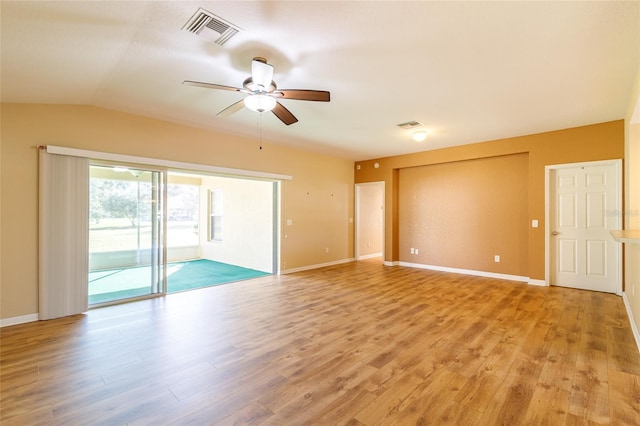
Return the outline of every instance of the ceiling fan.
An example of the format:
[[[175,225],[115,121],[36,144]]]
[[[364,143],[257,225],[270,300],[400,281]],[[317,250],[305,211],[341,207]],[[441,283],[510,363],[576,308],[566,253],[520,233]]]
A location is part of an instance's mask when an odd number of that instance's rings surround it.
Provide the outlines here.
[[[278,90],[276,83],[272,80],[273,74],[273,66],[267,63],[266,58],[256,57],[252,60],[251,69],[251,76],[244,80],[242,88],[187,80],[182,84],[206,88],[241,92],[246,93],[248,96],[220,111],[217,115],[222,116],[231,114],[238,111],[245,106],[251,110],[261,113],[271,111],[286,125],[291,125],[299,120],[277,100],[284,99],[330,102],[330,91],[288,89]]]

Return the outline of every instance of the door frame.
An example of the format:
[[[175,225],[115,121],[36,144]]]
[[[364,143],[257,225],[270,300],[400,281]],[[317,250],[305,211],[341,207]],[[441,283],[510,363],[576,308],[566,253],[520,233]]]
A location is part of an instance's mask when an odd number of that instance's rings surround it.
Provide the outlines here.
[[[273,237],[272,244],[272,275],[281,275],[280,261],[281,245],[281,216],[282,206],[281,202],[282,182],[278,180],[274,180],[272,183],[272,195],[273,199],[272,210],[272,218],[273,222],[272,227],[272,233]]]
[[[550,175],[552,170],[557,170],[565,168],[613,165],[614,169],[615,186],[617,189],[615,195],[616,200],[612,213],[616,215],[617,229],[622,229],[623,225],[622,208],[622,188],[622,159],[614,159],[612,160],[607,160],[549,165],[545,166],[545,216],[544,220],[545,244],[545,285],[550,286],[550,279],[551,273],[550,269],[551,263],[550,255],[551,257],[550,244],[551,242],[549,225],[551,216],[550,207],[550,195],[551,191],[550,187],[551,183]],[[615,244],[614,248],[617,252],[618,261],[616,266],[617,270],[617,282],[615,288],[615,294],[622,296],[622,249],[621,244]]]
[[[381,231],[382,235],[382,258],[384,263],[385,257],[385,231],[386,209],[385,196],[386,192],[385,181],[377,181],[373,182],[359,183],[355,184],[355,213],[354,252],[356,260],[366,259],[366,256],[360,256],[358,246],[360,238],[360,193],[359,189],[363,186],[377,185],[381,185],[383,190],[382,205],[382,227]]]

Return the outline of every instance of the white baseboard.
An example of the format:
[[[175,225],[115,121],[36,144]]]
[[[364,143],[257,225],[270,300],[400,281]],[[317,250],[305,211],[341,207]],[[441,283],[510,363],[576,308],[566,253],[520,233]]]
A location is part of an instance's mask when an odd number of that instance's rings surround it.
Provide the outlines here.
[[[357,260],[362,260],[374,258],[382,257],[382,253],[372,253],[374,254],[362,255],[357,257]]]
[[[330,266],[346,263],[353,262],[355,261],[355,258],[349,258],[325,263],[305,266],[301,267],[282,270],[281,269],[280,274],[285,274],[310,270]]]
[[[399,264],[399,262],[397,261],[383,261],[383,265],[386,266],[398,266]]]
[[[480,271],[439,266],[404,262],[397,263],[401,266],[411,267],[431,270],[443,272],[456,273],[460,274],[477,276],[515,281],[529,283],[531,280],[527,277],[505,274]]]
[[[545,280],[531,279],[529,279],[528,282],[529,285],[540,286],[548,286]]]
[[[638,350],[640,353],[640,333],[636,325],[631,308],[629,301],[627,297],[626,292],[623,292],[622,296],[625,307],[629,318],[630,324],[635,340],[636,344],[638,346]]]
[[[16,325],[31,322],[38,321],[40,316],[36,313],[37,314],[31,314],[14,317],[10,318],[0,319],[0,328],[8,326]]]

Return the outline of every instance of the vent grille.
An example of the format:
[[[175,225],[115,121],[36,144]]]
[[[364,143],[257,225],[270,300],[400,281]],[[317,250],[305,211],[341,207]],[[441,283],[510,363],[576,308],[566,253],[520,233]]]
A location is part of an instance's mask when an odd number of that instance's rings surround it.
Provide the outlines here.
[[[206,27],[221,34],[222,34],[227,31],[230,27],[222,22],[218,20],[214,19],[210,19],[208,23],[207,22]]]
[[[183,29],[212,41],[222,46],[241,30],[240,28],[204,9],[200,8],[185,25]]]
[[[396,125],[404,129],[411,129],[416,127],[423,126],[423,123],[421,123],[417,121],[411,121],[402,123]]]

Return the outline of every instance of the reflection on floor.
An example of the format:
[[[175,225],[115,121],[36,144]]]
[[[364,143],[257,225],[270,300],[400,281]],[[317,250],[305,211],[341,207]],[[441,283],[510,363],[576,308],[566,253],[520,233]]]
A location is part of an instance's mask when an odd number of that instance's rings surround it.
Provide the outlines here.
[[[188,261],[167,263],[167,292],[170,293],[217,285],[269,275],[269,273],[205,259],[199,259]],[[151,270],[150,266],[133,267],[89,272],[89,305],[150,294]]]

